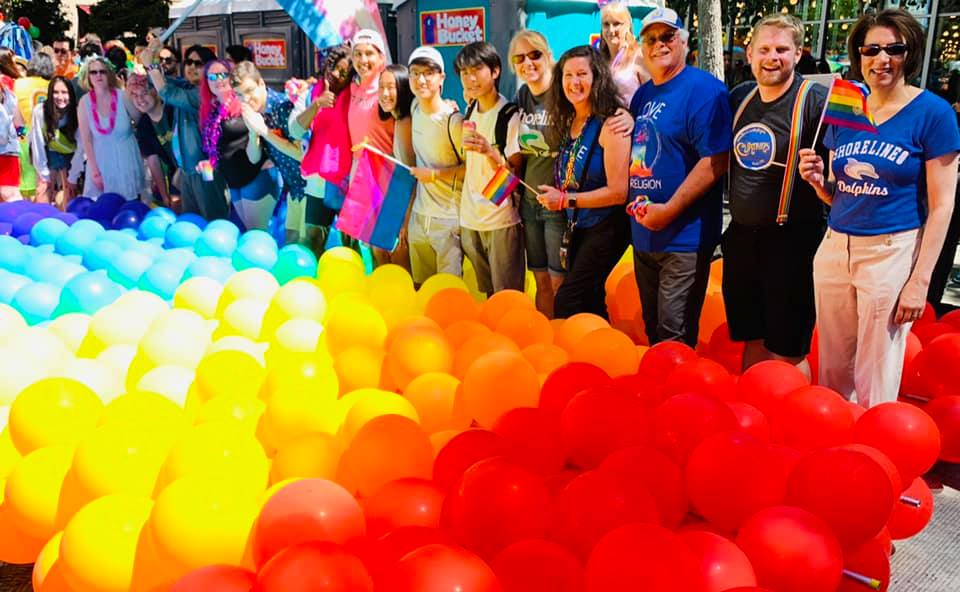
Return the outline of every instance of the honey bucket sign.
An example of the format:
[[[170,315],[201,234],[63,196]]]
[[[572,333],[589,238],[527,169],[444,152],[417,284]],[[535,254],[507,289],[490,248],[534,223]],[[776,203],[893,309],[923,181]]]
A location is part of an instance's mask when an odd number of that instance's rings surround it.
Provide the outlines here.
[[[262,38],[260,39],[248,39],[243,42],[246,47],[252,52],[254,63],[258,69],[275,70],[286,70],[288,65],[287,58],[287,43],[285,39],[281,38]]]
[[[439,47],[452,46],[460,46],[472,43],[485,41],[485,11],[483,7],[451,9],[429,11],[425,11],[420,14],[420,44]]]

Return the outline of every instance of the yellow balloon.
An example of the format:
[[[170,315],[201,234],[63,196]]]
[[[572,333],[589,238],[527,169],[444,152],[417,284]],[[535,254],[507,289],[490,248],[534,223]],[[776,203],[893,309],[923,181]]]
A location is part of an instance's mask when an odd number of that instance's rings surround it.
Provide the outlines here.
[[[260,364],[265,366],[265,354],[269,346],[268,344],[257,342],[245,337],[237,336],[228,336],[217,339],[208,348],[207,355],[220,351],[233,350],[247,353],[258,361]]]
[[[200,407],[196,419],[196,425],[201,425],[209,423],[229,423],[234,424],[240,428],[242,432],[252,435],[256,433],[258,423],[266,408],[266,404],[258,398],[238,398],[230,396],[219,396],[209,400]]]
[[[98,395],[103,402],[107,403],[124,393],[124,383],[121,376],[110,366],[98,360],[82,358],[75,358],[67,362],[62,370],[56,374],[61,377],[75,380],[85,385]]]
[[[175,292],[173,301],[174,307],[193,311],[208,319],[212,319],[216,317],[217,306],[223,290],[219,282],[209,277],[192,277],[181,284]]]
[[[290,390],[298,390],[325,393],[331,393],[334,399],[338,392],[338,378],[331,360],[325,355],[307,353],[281,352],[281,354],[268,359],[268,370],[266,383],[261,391],[261,398],[268,402],[275,392]]]
[[[4,347],[12,337],[24,329],[26,329],[28,325],[18,311],[7,304],[0,303],[0,348]]]
[[[210,343],[215,323],[211,321],[204,321],[198,314],[180,309],[174,309],[156,320],[141,340],[138,351],[128,373],[126,385],[128,390],[132,390],[142,377],[150,370],[159,366],[171,365],[194,369],[205,353]],[[181,313],[179,317],[171,313]]]
[[[316,353],[321,345],[321,337],[324,332],[324,328],[318,321],[311,319],[291,319],[281,324],[277,329],[274,335],[267,356],[271,357],[278,353]]]
[[[34,592],[43,592],[44,588],[44,583],[59,558],[59,549],[62,538],[62,532],[58,532],[46,543],[38,555],[36,559],[32,573],[32,583]]]
[[[154,393],[158,394],[171,401],[183,409],[185,405],[189,389],[195,378],[195,370],[176,366],[159,366],[145,373],[135,386],[135,391]]]
[[[325,332],[326,342],[330,352],[335,356],[339,353],[354,347],[363,347],[376,350],[383,348],[388,332],[387,324],[376,308],[370,304],[360,301],[339,299],[331,305],[328,317],[325,323]]]
[[[65,444],[38,449],[24,456],[8,477],[5,489],[4,506],[9,512],[9,516],[13,524],[26,535],[46,541],[57,532],[56,523],[59,501],[65,478],[71,464],[74,448]]]
[[[161,471],[156,491],[160,491],[178,479],[189,477],[212,479],[230,484],[238,491],[251,492],[258,496],[268,485],[269,463],[263,447],[254,436],[246,433],[237,425],[222,423],[208,423],[192,427],[172,448]]]
[[[416,295],[416,310],[421,313],[425,310],[427,304],[432,297],[438,292],[444,289],[449,288],[459,289],[464,291],[468,291],[467,286],[462,278],[446,273],[440,273],[429,277],[421,286]]]
[[[268,302],[252,298],[244,298],[232,302],[220,316],[220,323],[213,336],[217,339],[228,336],[241,336],[256,341],[260,336],[263,319],[268,307]]]
[[[97,360],[104,363],[114,371],[116,377],[122,385],[126,384],[126,379],[129,367],[135,357],[137,350],[136,346],[125,344],[118,344],[105,348],[96,358]]]
[[[318,269],[329,265],[333,265],[345,263],[351,264],[363,271],[364,267],[362,256],[356,251],[347,247],[339,246],[326,250],[320,257],[318,263]]]
[[[341,440],[344,444],[348,444],[362,427],[372,419],[385,415],[400,415],[419,423],[419,417],[413,404],[401,395],[378,389],[370,388],[359,390],[349,394],[339,401],[344,418],[340,434]]]
[[[44,360],[34,357],[30,353],[17,349],[14,345],[4,348],[0,348],[0,396],[0,405],[6,406],[11,404],[20,392],[32,383],[49,376],[50,372]]]
[[[127,592],[132,586],[138,541],[151,513],[153,502],[148,498],[122,494],[105,496],[86,505],[73,517],[63,531],[59,560],[65,579],[74,589],[92,592]]]
[[[256,398],[266,378],[266,369],[257,359],[244,352],[233,350],[225,350],[206,355],[197,366],[195,386],[202,402],[220,396],[227,396],[237,398]]]
[[[327,299],[322,291],[314,282],[304,279],[297,279],[284,285],[276,292],[271,300],[264,316],[260,332],[260,341],[270,341],[277,330],[282,324],[291,319],[308,319],[320,322],[324,317],[327,305]]]
[[[333,363],[339,380],[341,393],[346,393],[359,389],[380,387],[383,364],[386,355],[382,350],[365,347],[352,347],[338,354]]]
[[[164,489],[157,497],[148,522],[149,534],[163,564],[166,580],[173,581],[192,570],[205,566],[217,564],[251,567],[245,560],[248,555],[248,543],[254,523],[259,512],[262,490],[253,495],[238,493],[230,483],[197,477],[179,479]]]
[[[348,262],[332,262],[318,267],[317,284],[327,298],[332,299],[340,294],[353,293],[363,294],[367,293],[367,279],[364,269]]]
[[[20,453],[25,455],[39,448],[61,444],[73,444],[96,426],[103,409],[103,404],[94,392],[84,384],[68,378],[48,378],[36,382],[24,389],[11,407],[8,427],[12,441]]]
[[[0,433],[0,481],[4,480],[8,477],[22,457],[14,445],[10,437],[8,429],[4,428]]]
[[[340,427],[342,417],[338,408],[335,390],[319,391],[282,390],[272,394],[265,411],[260,420],[257,430],[258,437],[268,451],[278,450],[297,437],[309,433],[316,432],[335,434]]]
[[[274,484],[291,479],[320,478],[334,480],[341,452],[334,437],[325,433],[308,433],[300,436],[290,441],[277,451],[271,467],[270,482]]]
[[[106,347],[118,344],[136,345],[144,336],[154,322],[168,310],[167,304],[156,295],[148,292],[131,291],[110,305],[96,312],[91,319],[88,335],[79,349],[79,354],[88,357],[96,356]]]
[[[274,276],[268,271],[258,268],[251,268],[241,271],[230,277],[224,286],[217,305],[216,316],[221,316],[228,306],[237,300],[249,298],[265,301],[269,301],[279,288],[279,284]]]
[[[134,391],[119,397],[110,403],[104,409],[98,425],[107,426],[126,427],[163,435],[170,434],[173,438],[188,428],[191,422],[182,408],[172,401],[160,394],[147,391]]]
[[[74,353],[78,352],[79,348],[88,332],[91,321],[91,316],[78,313],[71,313],[56,317],[46,328],[60,339],[69,352]]]

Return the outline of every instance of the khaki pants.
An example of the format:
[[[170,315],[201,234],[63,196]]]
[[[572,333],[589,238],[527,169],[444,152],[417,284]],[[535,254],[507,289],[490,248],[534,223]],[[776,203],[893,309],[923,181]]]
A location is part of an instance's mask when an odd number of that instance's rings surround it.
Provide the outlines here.
[[[919,250],[920,230],[873,236],[852,236],[829,228],[814,258],[815,295],[819,338],[819,383],[836,391],[866,408],[897,399],[910,323],[898,325],[893,322],[901,290],[909,277]]]

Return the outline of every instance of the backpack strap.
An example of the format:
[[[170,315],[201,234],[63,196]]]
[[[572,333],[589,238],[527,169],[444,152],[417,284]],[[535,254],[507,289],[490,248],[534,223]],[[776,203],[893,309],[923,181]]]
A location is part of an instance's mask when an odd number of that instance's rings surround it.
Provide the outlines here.
[[[453,140],[451,130],[451,121],[453,113],[452,112],[447,115],[446,128],[449,143],[453,151],[456,156],[458,165],[463,163],[460,151]]]
[[[797,176],[801,139],[803,132],[803,122],[807,98],[815,83],[808,80],[803,80],[796,95],[792,111],[789,141],[787,153],[785,161],[786,167],[779,200],[778,211],[776,220],[778,225],[783,225],[787,221],[793,191]]]
[[[502,109],[498,112],[495,127],[495,137],[496,147],[505,158],[506,145],[509,124],[512,117],[519,111],[519,106],[515,103],[509,102],[502,107]]]

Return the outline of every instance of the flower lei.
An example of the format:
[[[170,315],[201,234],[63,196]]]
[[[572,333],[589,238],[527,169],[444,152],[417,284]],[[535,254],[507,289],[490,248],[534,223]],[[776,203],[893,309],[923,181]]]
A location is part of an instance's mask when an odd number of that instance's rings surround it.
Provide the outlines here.
[[[95,91],[91,88],[90,93],[91,97],[90,106],[95,129],[100,135],[109,135],[114,129],[117,119],[117,108],[118,104],[117,93],[114,89],[111,89],[111,93],[110,114],[107,127],[105,129],[102,125],[97,107],[97,96]]]
[[[212,113],[204,123],[201,130],[202,138],[202,149],[207,154],[212,167],[216,167],[219,158],[218,145],[222,130],[222,123],[227,117],[226,106],[218,101],[217,101]]]

